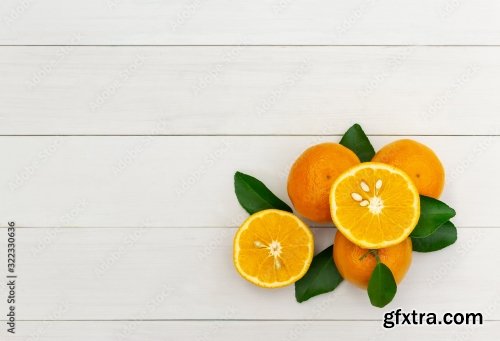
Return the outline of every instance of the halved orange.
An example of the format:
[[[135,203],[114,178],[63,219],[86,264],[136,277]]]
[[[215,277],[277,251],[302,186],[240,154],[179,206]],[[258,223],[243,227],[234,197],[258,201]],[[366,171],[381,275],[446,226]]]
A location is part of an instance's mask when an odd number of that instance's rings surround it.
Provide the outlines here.
[[[241,276],[252,283],[262,287],[271,288],[284,287],[297,281],[304,276],[308,269],[312,260],[314,251],[314,238],[309,228],[298,218],[293,214],[283,211],[270,209],[258,212],[249,217],[241,226],[237,232],[234,241],[234,264]]]
[[[330,197],[331,214],[334,222],[339,231],[354,244],[367,249],[376,249],[388,247],[399,243],[409,236],[418,222],[420,214],[420,200],[418,190],[408,175],[400,169],[386,164],[371,162],[367,162],[351,168],[338,177],[332,186]]]

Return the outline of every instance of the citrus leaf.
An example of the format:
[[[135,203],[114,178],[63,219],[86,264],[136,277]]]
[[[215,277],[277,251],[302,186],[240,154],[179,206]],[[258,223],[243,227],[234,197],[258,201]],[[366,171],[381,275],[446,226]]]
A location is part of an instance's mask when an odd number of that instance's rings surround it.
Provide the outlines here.
[[[420,203],[421,211],[420,218],[417,225],[411,234],[411,237],[420,238],[426,237],[432,234],[439,227],[444,223],[456,215],[456,211],[444,203],[436,199],[421,195],[420,198]]]
[[[293,212],[289,206],[270,191],[261,181],[249,175],[237,171],[234,176],[235,192],[238,200],[241,205],[250,215],[266,209],[276,209],[284,211]]]
[[[348,129],[341,139],[340,144],[350,149],[357,155],[361,162],[367,162],[371,160],[375,154],[375,151],[368,138],[359,124],[355,124]]]
[[[373,306],[381,308],[386,306],[389,302],[390,303],[395,296],[397,291],[397,287],[396,282],[393,275],[391,271],[384,263],[378,262],[373,271],[368,285],[368,293],[370,301]]]
[[[295,283],[295,295],[297,302],[301,303],[315,296],[333,291],[343,280],[343,279],[337,269],[333,259],[333,245],[332,245],[315,256],[308,271],[305,276]]]
[[[447,221],[439,227],[435,232],[428,236],[423,238],[418,238],[412,237],[413,250],[419,252],[431,252],[440,250],[455,243],[457,239],[457,229],[451,221]]]

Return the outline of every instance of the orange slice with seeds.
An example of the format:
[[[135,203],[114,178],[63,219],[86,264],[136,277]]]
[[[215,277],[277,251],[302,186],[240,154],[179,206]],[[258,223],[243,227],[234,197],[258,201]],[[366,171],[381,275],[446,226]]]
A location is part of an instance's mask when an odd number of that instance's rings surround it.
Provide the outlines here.
[[[407,174],[398,168],[386,164],[371,162],[367,162],[351,168],[338,177],[332,186],[330,197],[331,214],[334,222],[339,231],[354,244],[367,249],[376,249],[388,247],[399,243],[409,236],[418,222],[420,214],[420,200],[417,188]]]
[[[234,263],[237,270],[243,278],[258,286],[269,288],[275,288],[287,286],[297,281],[304,276],[308,269],[312,260],[314,251],[314,239],[310,230],[299,218],[288,212],[277,210],[265,210],[254,214],[247,219],[237,231],[234,241]]]

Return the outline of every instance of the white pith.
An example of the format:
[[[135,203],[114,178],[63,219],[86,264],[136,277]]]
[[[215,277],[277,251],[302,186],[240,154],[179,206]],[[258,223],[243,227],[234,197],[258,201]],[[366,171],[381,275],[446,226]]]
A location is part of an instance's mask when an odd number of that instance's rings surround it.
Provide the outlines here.
[[[368,208],[372,214],[373,214],[377,215],[381,213],[384,207],[383,201],[380,197],[376,196],[375,196],[371,198],[370,197]]]
[[[282,251],[282,247],[280,242],[276,240],[274,240],[268,245],[265,243],[255,239],[254,243],[255,247],[260,248],[265,248],[269,250],[269,252],[270,256],[274,258],[274,265],[276,269],[280,269],[281,267],[281,262],[279,257],[281,256]]]

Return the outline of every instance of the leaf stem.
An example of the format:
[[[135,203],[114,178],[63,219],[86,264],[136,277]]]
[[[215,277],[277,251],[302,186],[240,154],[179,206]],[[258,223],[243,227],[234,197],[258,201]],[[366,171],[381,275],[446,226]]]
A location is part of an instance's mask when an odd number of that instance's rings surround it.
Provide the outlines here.
[[[371,255],[376,259],[377,263],[381,263],[380,256],[379,258],[378,250],[374,249],[370,249],[372,250],[369,250],[358,259],[361,261],[369,255]]]
[[[377,262],[377,263],[381,263],[380,256],[379,258],[378,250],[374,249],[375,250],[370,250],[369,253],[373,255],[375,258]]]
[[[362,255],[359,259],[361,261],[365,259],[370,253],[370,250],[368,251]]]

